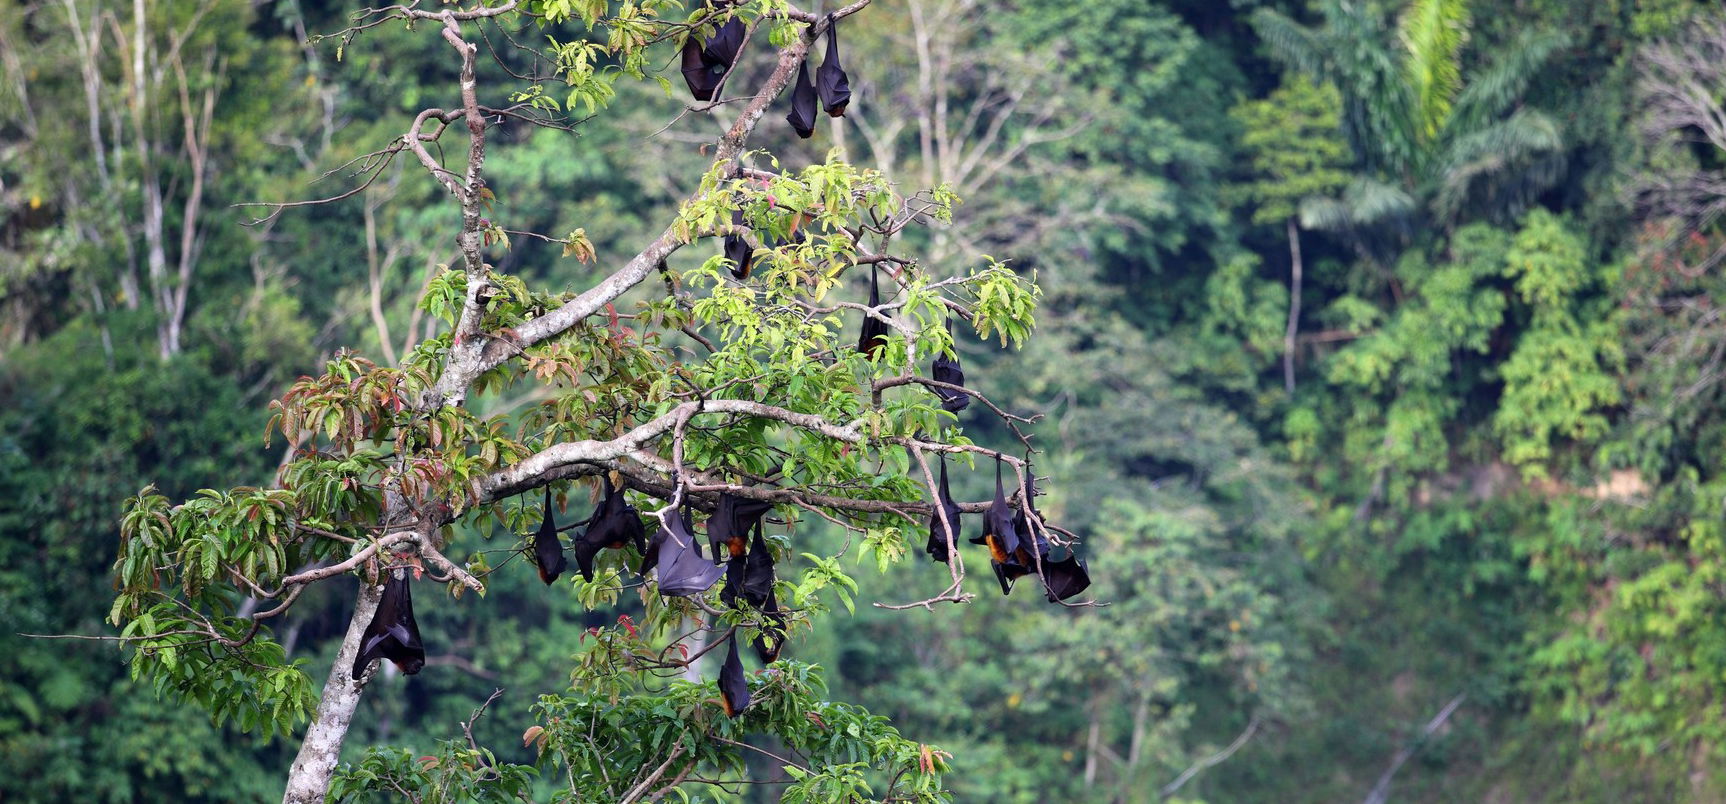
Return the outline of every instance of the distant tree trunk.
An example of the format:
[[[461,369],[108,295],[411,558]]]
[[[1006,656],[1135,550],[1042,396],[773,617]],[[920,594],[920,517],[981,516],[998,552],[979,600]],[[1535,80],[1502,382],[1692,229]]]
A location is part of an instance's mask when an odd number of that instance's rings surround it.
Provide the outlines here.
[[[362,581],[353,616],[332,666],[315,715],[306,732],[301,748],[291,768],[282,804],[323,804],[331,778],[340,757],[341,748],[355,712],[366,680],[354,681],[351,677],[352,664],[359,651],[361,639],[380,602],[382,586]]]
[[[1294,374],[1294,357],[1301,301],[1303,267],[1296,219],[1292,215],[1285,221],[1291,254],[1291,275],[1289,308],[1284,343],[1284,368],[1285,390],[1292,395],[1296,386]]]
[[[700,668],[700,660],[698,659],[686,665],[683,670],[683,676],[685,680],[698,684],[704,681]],[[706,647],[708,634],[699,632],[689,642],[689,651],[691,655],[698,654]]]

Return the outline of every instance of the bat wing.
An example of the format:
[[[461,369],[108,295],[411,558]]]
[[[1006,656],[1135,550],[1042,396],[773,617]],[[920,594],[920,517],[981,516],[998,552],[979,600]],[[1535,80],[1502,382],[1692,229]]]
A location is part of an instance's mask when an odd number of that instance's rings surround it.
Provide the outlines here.
[[[545,492],[544,511],[542,522],[533,540],[533,557],[541,580],[548,585],[553,584],[567,566],[554,519],[552,494],[548,485]]]
[[[728,653],[719,675],[718,688],[726,714],[731,717],[735,717],[750,705],[751,698],[749,689],[737,648],[735,633],[729,639]]]
[[[784,645],[786,619],[778,605],[775,592],[769,588],[766,602],[762,609],[764,617],[758,633],[752,643],[757,655],[764,664],[771,663],[777,659]]]
[[[724,579],[720,594],[720,601],[727,606],[735,606],[743,588],[747,559],[743,556],[734,556],[726,561]]]
[[[837,21],[830,16],[829,24],[826,55],[822,64],[817,73],[816,86],[825,111],[831,116],[836,117],[843,115],[851,98],[851,91],[848,81],[848,77],[841,64],[837,36]]]
[[[737,234],[730,234],[723,238],[724,257],[732,262],[730,271],[734,278],[741,280],[745,279],[750,275],[753,259],[753,251],[742,236]],[[741,210],[734,210],[732,214],[732,226],[742,227],[744,223]]]
[[[961,529],[960,510],[950,493],[944,454],[942,455],[938,493],[935,503],[935,510],[931,513],[929,538],[925,549],[932,560],[945,563],[950,560],[949,544],[956,546]],[[944,523],[941,515],[944,511],[947,516]]]
[[[740,19],[734,17],[718,28],[714,36],[705,45],[703,56],[710,68],[715,68],[721,73],[730,69],[735,62],[746,37],[746,27]]]
[[[1091,583],[1087,565],[1070,549],[1064,558],[1048,562],[1044,566],[1044,574],[1047,581],[1046,588],[1046,597],[1051,602],[1064,601],[1083,592]]]
[[[873,357],[885,347],[889,332],[889,326],[875,314],[866,313],[860,335],[858,350]],[[871,289],[868,307],[874,308],[880,305],[878,282],[878,272],[873,265],[871,271]]]
[[[810,138],[814,130],[818,105],[817,92],[808,75],[807,59],[800,65],[798,76],[791,97],[791,109],[785,118],[800,138]]]
[[[744,598],[750,605],[760,608],[765,606],[772,592],[775,580],[774,563],[771,552],[765,541],[758,522],[755,534],[745,561],[742,577],[742,593]]]
[[[681,53],[681,72],[694,99],[705,102],[711,101],[716,87],[709,77],[709,69],[703,59],[703,44],[692,35],[684,43]]]
[[[660,547],[658,584],[661,594],[671,596],[690,596],[705,592],[726,572],[723,566],[714,564],[702,557],[699,546],[680,515],[671,518],[677,529],[664,531],[665,537]]]
[[[362,647],[356,656],[350,675],[358,681],[372,661],[382,658],[395,662],[405,674],[414,674],[423,668],[425,655],[412,609],[411,591],[404,571],[400,576],[394,571],[387,571],[385,586],[376,612],[364,633]]]

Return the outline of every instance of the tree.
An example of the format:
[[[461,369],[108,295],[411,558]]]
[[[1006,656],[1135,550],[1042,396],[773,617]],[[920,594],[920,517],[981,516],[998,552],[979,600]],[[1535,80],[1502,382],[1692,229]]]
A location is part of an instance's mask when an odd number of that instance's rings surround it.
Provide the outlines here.
[[[492,567],[477,543],[494,519],[519,534],[544,512],[508,500],[548,486],[568,494],[589,479],[624,487],[662,523],[683,507],[711,511],[721,494],[775,504],[788,528],[808,513],[862,537],[862,548],[895,560],[927,525],[931,455],[998,461],[1023,497],[1025,460],[969,441],[937,403],[916,366],[950,347],[946,320],[965,319],[978,335],[1017,345],[1028,335],[1037,288],[998,263],[942,278],[896,247],[911,225],[948,218],[955,199],[944,186],[903,194],[880,173],[833,158],[792,170],[747,143],[817,37],[870,4],[859,0],[822,18],[780,2],[699,8],[681,20],[673,3],[509,2],[466,9],[395,7],[362,13],[335,37],[342,50],[362,48],[371,27],[406,23],[452,48],[460,105],[420,110],[395,140],[359,161],[362,189],[398,158],[417,163],[458,205],[457,266],[434,277],[420,305],[448,328],[413,345],[393,368],[344,351],[272,404],[273,424],[294,448],[274,487],[203,491],[179,506],[147,488],[124,515],[113,619],[132,648],[133,673],[244,727],[278,732],[311,718],[284,799],[296,803],[388,785],[445,785],[451,773],[502,796],[519,794],[523,774],[487,761],[478,745],[450,745],[444,760],[417,769],[376,751],[332,784],[344,735],[373,672],[349,676],[387,575],[426,572],[456,595],[485,592]],[[706,683],[657,684],[656,673],[682,673],[731,634],[752,635],[772,625],[761,610],[643,594],[642,621],[601,630],[581,655],[571,696],[542,698],[541,761],[565,766],[575,798],[634,800],[746,768],[742,728],[770,733],[810,762],[788,762],[787,800],[840,800],[878,794],[884,800],[938,800],[943,753],[905,740],[878,718],[839,704],[820,704],[817,672],[794,661],[777,662],[752,690],[759,702],[736,721],[718,719]],[[648,79],[657,56],[687,37],[704,37],[732,18],[772,44],[771,69],[753,94],[690,107],[696,113],[738,105],[697,188],[657,236],[582,293],[538,293],[493,265],[511,238],[485,174],[500,120],[564,127],[575,113],[600,114],[625,78]],[[363,577],[354,612],[320,697],[266,626],[312,585],[352,573]],[[480,33],[531,20],[549,27],[551,79],[518,83],[505,103],[482,75]],[[852,583],[832,557],[803,553],[809,565],[798,580],[780,579],[794,633],[837,598],[849,608]],[[756,249],[749,281],[733,281],[717,255],[679,273],[668,262],[689,246],[718,236],[739,236]],[[885,349],[855,351],[843,333],[841,314],[852,310],[889,326]],[[538,385],[551,396],[528,411],[481,414],[484,395]],[[608,555],[594,581],[573,587],[590,604],[618,600],[621,561]],[[885,275],[886,301],[876,306],[828,299],[858,284],[855,267]],[[969,600],[963,558],[955,553],[946,590],[901,608]],[[554,239],[578,260],[597,257],[580,231]],[[1070,538],[1025,507],[1030,527],[1058,542]],[[466,147],[446,156],[442,138],[465,131]],[[733,94],[752,70],[742,61],[729,80]],[[604,732],[576,728],[604,711]],[[694,620],[697,627],[667,642],[664,636]],[[295,205],[281,201],[264,221]]]
[[[1347,184],[1347,146],[1336,136],[1340,120],[1340,101],[1334,88],[1317,86],[1298,76],[1265,100],[1245,103],[1235,108],[1235,117],[1243,128],[1242,143],[1259,178],[1242,188],[1244,194],[1258,205],[1251,218],[1257,224],[1284,222],[1291,258],[1290,293],[1283,351],[1284,382],[1287,393],[1294,393],[1294,352],[1300,312],[1303,271],[1297,214],[1303,200],[1326,198]]]
[[[1255,12],[1254,26],[1279,55],[1302,72],[1337,86],[1343,97],[1343,129],[1364,170],[1341,199],[1316,199],[1302,211],[1309,226],[1335,229],[1366,228],[1423,210],[1446,226],[1473,217],[1514,215],[1557,179],[1563,141],[1557,123],[1543,113],[1518,102],[1541,66],[1567,39],[1558,32],[1528,32],[1483,67],[1464,75],[1462,57],[1470,26],[1469,0],[1416,0],[1407,6],[1394,30],[1387,29],[1374,5],[1330,0],[1323,5],[1324,27],[1309,29],[1268,8]]]

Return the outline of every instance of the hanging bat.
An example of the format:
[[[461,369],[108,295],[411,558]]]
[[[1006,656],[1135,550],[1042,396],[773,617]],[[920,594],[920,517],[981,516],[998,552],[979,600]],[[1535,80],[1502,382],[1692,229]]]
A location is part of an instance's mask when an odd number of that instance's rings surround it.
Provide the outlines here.
[[[733,277],[740,281],[748,278],[751,272],[753,260],[753,250],[740,234],[728,234],[723,237],[723,249],[725,258],[733,262],[730,271]],[[731,223],[735,226],[743,226],[744,222],[741,210],[733,210]]]
[[[728,654],[720,672],[717,685],[724,710],[729,717],[735,717],[750,705],[751,696],[737,648],[735,632],[728,639]]]
[[[777,659],[784,645],[786,634],[786,618],[777,601],[775,592],[770,586],[765,602],[761,607],[763,618],[758,634],[752,642],[757,655],[765,665]]]
[[[708,520],[707,527],[710,544],[716,564],[726,557],[740,557],[745,554],[750,530],[774,506],[771,502],[756,500],[722,492],[718,497],[714,515]]]
[[[1020,537],[1019,549],[1013,552],[1015,563],[1033,571],[1038,561],[1048,554],[1049,547],[1048,540],[1038,529],[1031,526],[1027,513],[1036,513],[1040,522],[1042,517],[1035,507],[1036,487],[1036,477],[1027,453],[1025,467],[1025,496],[1014,518],[1014,526]]]
[[[935,509],[931,514],[926,552],[934,561],[945,563],[950,560],[949,545],[957,545],[961,528],[961,513],[957,502],[952,498],[949,487],[944,453],[940,457],[941,463],[938,495],[934,505]],[[946,516],[944,527],[942,516],[944,511]],[[951,538],[949,538],[949,525],[951,529]]]
[[[1087,565],[1070,547],[1066,552],[1066,556],[1058,559],[1046,558],[1043,563],[1043,572],[1046,588],[1046,598],[1051,602],[1064,601],[1084,591],[1091,584]]]
[[[668,517],[649,546],[642,572],[651,567],[656,569],[660,594],[668,596],[688,596],[700,594],[711,588],[724,572],[723,568],[710,562],[702,556],[699,544],[691,532],[692,526],[684,512],[678,512]]]
[[[725,563],[724,582],[721,588],[720,599],[722,604],[735,607],[740,596],[746,567],[746,556],[741,554],[730,557]]]
[[[955,350],[952,358],[944,351],[934,358],[930,376],[936,381],[958,386],[964,386],[965,376]],[[957,413],[963,410],[970,404],[971,398],[969,394],[955,389],[941,388],[937,387],[932,389],[941,400],[941,407],[950,412]],[[953,334],[952,318],[948,318],[947,327],[950,340]]]
[[[742,582],[743,599],[752,606],[759,608],[764,607],[773,591],[775,580],[774,560],[765,540],[761,522],[756,520],[754,536],[745,560]]]
[[[547,585],[554,583],[567,566],[553,515],[553,499],[551,489],[547,485],[545,493],[544,512],[542,522],[533,539],[532,554],[540,578]]]
[[[351,671],[352,680],[358,681],[372,662],[380,658],[390,660],[406,675],[417,674],[425,665],[425,653],[412,609],[411,592],[405,570],[386,570],[384,587],[377,610],[365,631]]]
[[[1018,516],[1006,499],[1002,477],[1002,463],[997,459],[997,488],[995,497],[984,517],[984,528],[980,535],[971,539],[971,544],[987,544],[991,557],[991,563],[1004,595],[1009,594],[1012,580],[1032,572],[1031,568],[1019,562],[1018,557],[1022,548],[1022,538],[1016,527]]]
[[[791,111],[786,115],[786,119],[800,138],[809,139],[814,131],[817,107],[817,92],[808,75],[807,58],[799,67],[799,72],[791,97]]]
[[[866,312],[857,349],[872,358],[878,357],[879,353],[886,345],[890,329],[887,323],[871,313]],[[878,282],[878,267],[871,265],[871,284],[869,302],[869,307],[874,308],[880,305]]]
[[[694,99],[705,102],[712,101],[735,61],[746,34],[746,28],[741,20],[734,17],[719,27],[713,37],[704,43],[691,36],[685,40],[681,54],[681,71]]]
[[[593,581],[594,558],[601,549],[621,549],[627,544],[632,544],[645,555],[647,548],[644,529],[638,510],[627,502],[621,488],[614,488],[609,477],[601,477],[605,492],[601,501],[595,508],[585,532],[575,540],[572,549],[578,568],[587,582]]]
[[[984,526],[982,532],[968,541],[973,544],[987,545],[992,559],[998,562],[1011,561],[1011,555],[1019,549],[1019,537],[1015,527],[1016,512],[1007,501],[1002,478],[1002,462],[997,458],[997,488],[995,497],[984,516]]]
[[[827,49],[825,58],[817,73],[816,86],[825,111],[832,117],[838,117],[843,115],[851,98],[851,92],[846,74],[840,62],[837,35],[837,20],[830,14],[828,18]]]

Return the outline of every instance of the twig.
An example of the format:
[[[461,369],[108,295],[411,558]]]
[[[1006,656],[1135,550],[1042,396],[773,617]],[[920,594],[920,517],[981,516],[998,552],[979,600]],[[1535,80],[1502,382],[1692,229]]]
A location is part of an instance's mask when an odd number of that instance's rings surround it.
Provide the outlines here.
[[[1390,765],[1379,778],[1362,804],[1384,804],[1388,799],[1390,787],[1393,778],[1403,764],[1414,755],[1466,699],[1466,693],[1459,693],[1448,702],[1423,728],[1411,743],[1399,749],[1394,756]]]
[[[1160,797],[1168,798],[1193,777],[1199,773],[1226,760],[1243,747],[1256,731],[1260,723],[1259,717],[1255,713],[1246,728],[1229,746],[1217,753],[1200,760],[1185,770],[1172,781],[1159,790]]]

